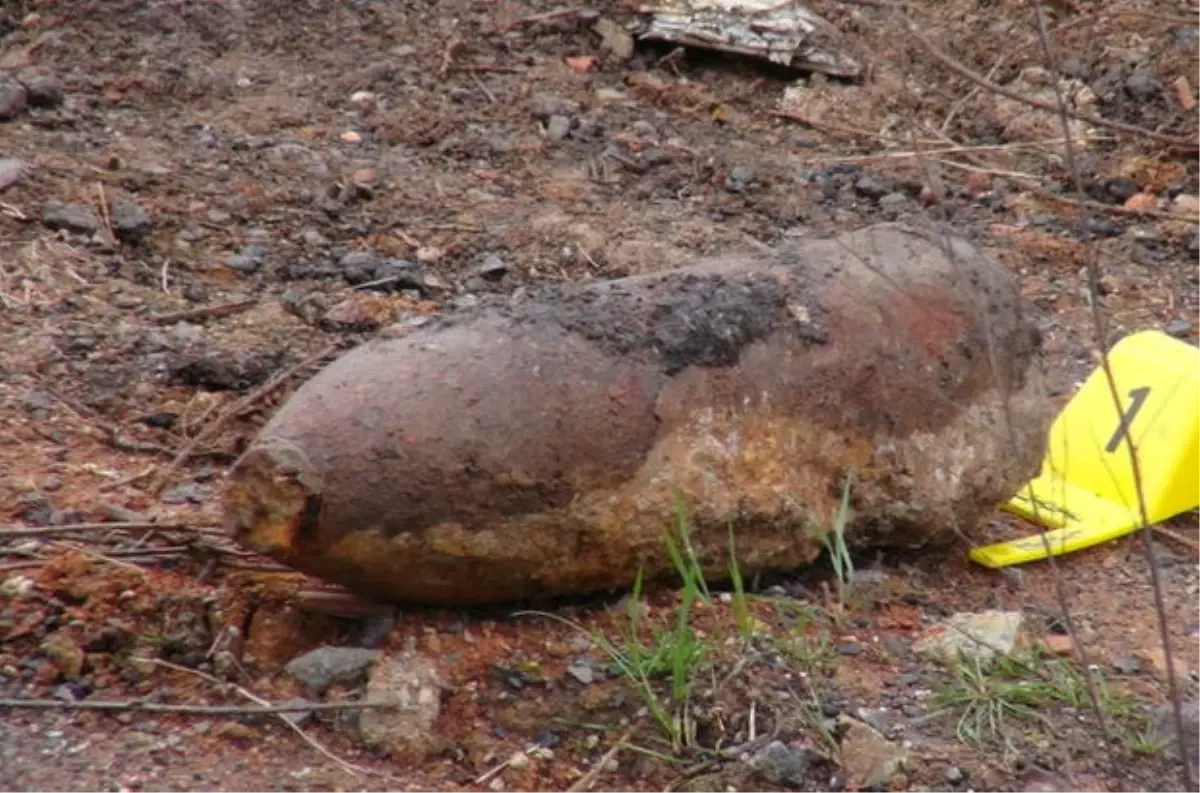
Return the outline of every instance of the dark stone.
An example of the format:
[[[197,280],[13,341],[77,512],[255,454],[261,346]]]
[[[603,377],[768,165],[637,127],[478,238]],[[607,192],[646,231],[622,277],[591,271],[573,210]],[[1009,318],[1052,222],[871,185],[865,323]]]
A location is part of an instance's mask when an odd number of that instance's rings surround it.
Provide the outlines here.
[[[1124,87],[1129,96],[1138,101],[1144,102],[1149,101],[1160,95],[1163,90],[1162,83],[1153,76],[1144,71],[1136,71],[1126,79]]]
[[[113,201],[110,209],[112,226],[117,235],[123,239],[131,242],[142,238],[152,228],[152,221],[148,212],[138,203],[130,198],[121,197]]]
[[[1108,180],[1105,185],[1105,192],[1112,201],[1116,203],[1123,203],[1136,194],[1140,192],[1140,185],[1132,179],[1125,177],[1119,177]]]

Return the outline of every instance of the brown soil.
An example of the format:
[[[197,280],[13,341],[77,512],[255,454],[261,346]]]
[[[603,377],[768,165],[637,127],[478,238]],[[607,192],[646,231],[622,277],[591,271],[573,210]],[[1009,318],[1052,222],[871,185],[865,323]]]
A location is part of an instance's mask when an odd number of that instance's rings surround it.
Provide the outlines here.
[[[446,682],[436,751],[418,763],[371,755],[333,715],[304,728],[369,775],[356,778],[275,721],[251,718],[7,709],[0,723],[0,787],[7,789],[500,789],[566,789],[609,749],[641,703],[619,678],[582,685],[564,671],[582,652],[571,629],[498,610],[344,614],[304,583],[232,548],[216,530],[221,476],[279,400],[329,352],[498,292],[665,269],[704,254],[753,250],[801,233],[846,230],[884,219],[950,222],[1018,273],[1040,316],[1057,399],[1064,399],[1094,365],[1094,338],[1082,267],[1098,255],[1110,338],[1157,326],[1196,343],[1196,150],[1108,130],[1079,156],[1090,204],[1081,210],[1060,155],[1040,141],[1060,135],[1056,118],[1013,109],[940,65],[880,7],[829,3],[820,7],[875,63],[863,85],[819,80],[782,116],[779,99],[798,76],[735,57],[643,47],[623,62],[592,32],[590,19],[541,2],[267,0],[0,1],[0,115],[19,77],[29,106],[0,123],[0,155],[27,165],[13,185],[0,177],[0,504],[11,524],[0,545],[0,644],[0,698],[148,698],[157,702],[246,704],[233,689],[180,671],[129,660],[136,653],[216,675],[275,703],[298,693],[280,665],[321,642],[416,648],[435,659]],[[937,680],[906,648],[928,622],[957,611],[1024,609],[1039,634],[1060,630],[1063,592],[1090,658],[1149,711],[1167,701],[1153,604],[1140,539],[1131,539],[1004,574],[970,565],[962,550],[874,561],[881,580],[838,607],[818,570],[775,583],[822,614],[808,629],[857,652],[827,653],[819,665],[788,665],[764,651],[739,649],[719,658],[734,682],[697,695],[702,748],[745,742],[751,701],[761,730],[787,740],[812,738],[788,692],[819,693],[827,711],[890,707],[916,759],[894,786],[948,790],[953,766],[973,789],[1174,789],[1180,780],[1172,749],[1138,754],[1119,741],[1105,748],[1093,716],[1062,707],[1004,751],[985,751],[955,739],[953,719],[921,720],[923,691]],[[1187,6],[1129,1],[1052,4],[1049,25],[1064,66],[1096,95],[1083,112],[1185,138],[1195,130],[1196,25]],[[914,11],[923,32],[977,72],[1007,85],[1041,57],[1026,4],[935,3]],[[597,788],[651,790],[670,786],[771,787],[741,763],[690,749],[679,762],[626,750],[595,782]],[[1195,688],[1198,630],[1195,512],[1168,527],[1187,540],[1156,545],[1183,688]],[[620,614],[604,601],[575,602],[554,607],[592,629],[616,630]],[[552,756],[476,781],[533,741],[552,746]],[[729,605],[703,607],[696,624],[727,647]],[[763,601],[755,614],[774,630],[788,630],[791,608]],[[152,521],[166,527],[43,532],[58,525]],[[676,594],[658,591],[650,614],[667,619]],[[655,729],[644,722],[630,742],[655,748]],[[1032,529],[998,514],[996,536]],[[592,7],[608,19],[629,17],[616,2]],[[840,785],[832,767],[809,784]],[[905,156],[916,139],[927,156]]]

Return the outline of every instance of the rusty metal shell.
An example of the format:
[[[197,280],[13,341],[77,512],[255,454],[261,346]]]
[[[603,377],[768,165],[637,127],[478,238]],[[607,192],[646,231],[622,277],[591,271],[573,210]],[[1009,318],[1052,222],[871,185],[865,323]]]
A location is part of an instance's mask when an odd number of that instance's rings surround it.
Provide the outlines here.
[[[583,286],[549,289],[521,302],[498,304],[442,319],[403,338],[372,341],[342,356],[293,394],[234,468],[226,504],[229,529],[242,543],[310,573],[374,597],[432,603],[473,603],[628,586],[642,565],[650,578],[669,573],[662,537],[674,524],[677,496],[687,505],[694,545],[708,575],[725,573],[729,526],[735,530],[740,567],[746,572],[800,566],[819,553],[814,532],[829,530],[847,473],[854,475],[847,537],[853,544],[917,544],[969,531],[1039,468],[1050,413],[1040,377],[1039,342],[1011,276],[961,240],[888,223],[838,237],[793,242],[769,256],[735,256],[703,261],[692,267]]]

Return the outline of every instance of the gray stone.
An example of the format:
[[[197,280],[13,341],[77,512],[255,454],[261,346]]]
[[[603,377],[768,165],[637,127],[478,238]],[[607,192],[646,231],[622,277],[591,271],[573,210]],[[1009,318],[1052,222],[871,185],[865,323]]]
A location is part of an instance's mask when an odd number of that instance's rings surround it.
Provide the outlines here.
[[[1021,612],[991,610],[977,613],[958,613],[933,628],[913,646],[914,651],[925,658],[948,664],[953,664],[965,659],[978,661],[982,666],[989,666],[999,654],[1007,655],[1016,648],[1020,639],[1023,617]]]
[[[26,109],[28,98],[27,89],[20,83],[10,77],[0,76],[0,121],[9,121],[19,116]]]
[[[231,254],[227,260],[227,266],[236,271],[246,274],[252,274],[261,269],[262,263],[262,259],[258,257],[254,257],[243,254]]]
[[[730,192],[739,192],[743,191],[753,183],[756,177],[756,170],[747,166],[736,166],[730,170],[725,182],[725,189]]]
[[[855,181],[854,186],[855,192],[860,195],[877,201],[893,192],[891,186],[873,176],[868,174],[864,174]]]
[[[589,685],[595,681],[595,673],[590,664],[582,662],[577,662],[568,666],[566,670],[572,677],[582,684]]]
[[[131,198],[121,197],[112,202],[110,213],[112,226],[117,235],[128,241],[135,241],[141,238],[151,229],[153,222],[148,212],[138,203]]]
[[[435,667],[431,661],[415,653],[407,653],[403,656],[382,659],[372,670],[364,697],[365,702],[394,704],[394,707],[363,710],[359,718],[358,729],[361,740],[369,747],[404,757],[413,758],[423,756],[435,743],[434,726],[440,711],[441,684]]]
[[[894,191],[886,194],[878,199],[878,205],[882,208],[897,207],[907,203],[909,199],[907,195],[901,192]]]
[[[63,89],[60,81],[53,75],[41,73],[22,74],[20,80],[27,92],[27,101],[29,106],[48,109],[57,107],[62,104],[64,97]]]
[[[810,780],[806,778],[813,765],[826,759],[820,753],[808,746],[793,746],[776,739],[759,750],[749,760],[750,767],[767,782],[776,785],[784,785],[799,789],[809,789]]]
[[[502,278],[509,272],[509,267],[507,263],[497,255],[493,254],[487,254],[477,269],[476,274],[485,279],[494,281]]]
[[[44,203],[42,209],[42,221],[48,227],[56,230],[60,229],[85,234],[95,234],[100,228],[100,221],[92,207],[86,204],[74,203],[68,204],[55,200],[49,200]]]
[[[553,115],[546,121],[546,136],[552,140],[560,140],[566,138],[570,132],[571,126],[571,119],[562,115]]]
[[[1170,335],[1181,338],[1187,336],[1191,330],[1191,325],[1189,321],[1185,319],[1176,319],[1167,324],[1164,330]]]
[[[26,170],[26,164],[20,159],[9,157],[0,157],[0,193],[18,183],[25,174]]]
[[[1125,91],[1134,99],[1140,101],[1150,101],[1162,93],[1163,84],[1152,75],[1144,71],[1136,71],[1125,80]]]
[[[1105,184],[1105,191],[1116,203],[1123,203],[1141,190],[1140,185],[1135,181],[1127,177],[1118,177],[1108,180]]]
[[[283,718],[294,726],[300,727],[313,718],[313,710],[297,710],[295,711],[287,711],[280,714]],[[301,698],[291,698],[278,704],[286,707],[297,706],[304,706],[313,704],[308,700]]]
[[[401,259],[386,259],[376,265],[373,271],[373,280],[382,281],[389,279],[387,283],[381,284],[377,288],[382,290],[395,291],[407,289],[424,290],[426,287],[423,269],[420,264]]]
[[[966,772],[958,766],[951,766],[946,770],[945,777],[948,784],[955,785],[960,784],[966,780],[967,776]]]
[[[287,673],[316,692],[321,692],[335,684],[356,684],[366,676],[367,669],[380,657],[380,650],[348,647],[325,646],[313,650],[290,661],[285,668]]]

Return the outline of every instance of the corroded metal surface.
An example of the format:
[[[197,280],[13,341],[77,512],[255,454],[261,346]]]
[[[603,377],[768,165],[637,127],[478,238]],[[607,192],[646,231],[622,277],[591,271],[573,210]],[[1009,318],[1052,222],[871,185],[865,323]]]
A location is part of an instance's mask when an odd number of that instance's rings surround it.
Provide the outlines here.
[[[818,555],[814,532],[828,529],[847,474],[855,476],[848,539],[855,544],[915,545],[969,531],[1037,470],[1051,413],[1041,384],[1037,338],[1008,273],[963,242],[887,224],[835,238],[795,242],[769,256],[725,257],[678,270],[578,287],[548,289],[520,303],[489,306],[445,318],[402,339],[373,341],[344,355],[306,384],[281,408],[234,470],[227,502],[228,525],[240,542],[308,572],[372,596],[433,603],[473,603],[628,586],[641,564],[651,577],[670,572],[662,540],[674,521],[677,493],[687,503],[697,552],[711,576],[725,572],[729,525],[736,531],[740,566],[745,572],[799,566]]]

